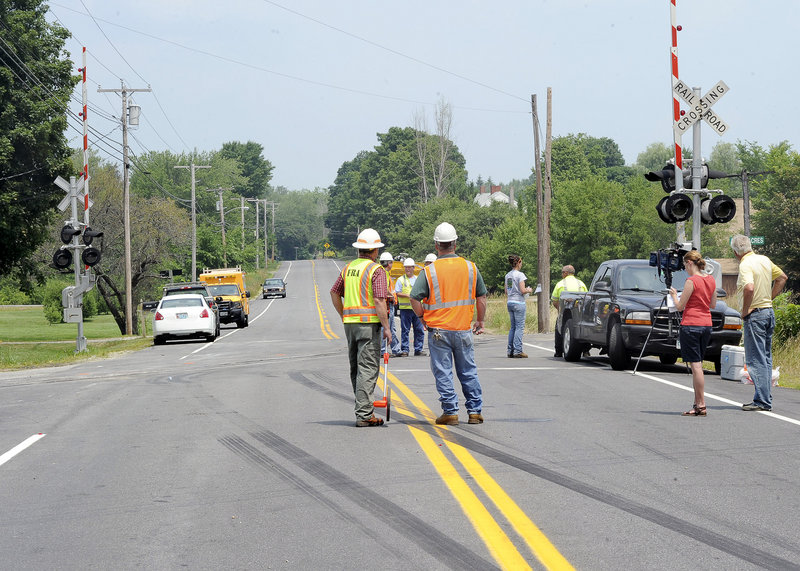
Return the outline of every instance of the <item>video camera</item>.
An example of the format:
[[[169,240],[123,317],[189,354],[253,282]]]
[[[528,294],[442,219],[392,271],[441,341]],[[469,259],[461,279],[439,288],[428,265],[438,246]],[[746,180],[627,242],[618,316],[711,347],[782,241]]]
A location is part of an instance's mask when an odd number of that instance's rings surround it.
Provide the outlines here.
[[[663,271],[666,287],[670,288],[672,284],[672,273],[684,269],[683,257],[690,251],[694,249],[691,243],[680,243],[676,242],[669,248],[659,250],[650,254],[649,266],[658,268],[657,269],[660,278]]]

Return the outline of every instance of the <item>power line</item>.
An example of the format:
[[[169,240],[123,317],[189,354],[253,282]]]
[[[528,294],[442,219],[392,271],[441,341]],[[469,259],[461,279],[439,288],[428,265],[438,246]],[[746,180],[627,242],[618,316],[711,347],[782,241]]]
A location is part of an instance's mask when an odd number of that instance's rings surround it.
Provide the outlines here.
[[[126,26],[99,18],[94,18],[98,21],[165,43],[178,47],[185,50],[258,71],[301,82],[346,92],[377,98],[429,106],[434,106],[437,104],[424,101],[416,100],[345,87],[283,73],[204,50],[192,47],[164,38]],[[496,110],[467,107],[453,106],[454,108],[486,112],[509,113],[518,113],[531,114],[528,110],[522,111]],[[81,12],[56,3],[51,1],[51,5],[81,14]],[[468,78],[464,79],[494,90],[499,91],[486,85]],[[500,91],[505,94],[519,99],[519,97]],[[451,73],[443,69],[442,72]]]
[[[291,9],[271,0],[261,0],[264,2],[338,32],[393,54],[463,80],[510,97],[524,101],[527,103],[527,99],[518,96],[478,81],[436,65],[403,53],[372,41],[299,12],[295,10]]]

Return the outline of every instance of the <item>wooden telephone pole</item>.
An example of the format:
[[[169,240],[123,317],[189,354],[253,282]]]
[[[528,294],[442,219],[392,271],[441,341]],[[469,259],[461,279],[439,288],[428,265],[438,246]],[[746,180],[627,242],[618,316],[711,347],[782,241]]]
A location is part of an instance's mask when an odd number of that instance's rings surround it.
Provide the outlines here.
[[[546,171],[544,189],[542,179],[542,166],[539,138],[539,124],[537,104],[537,97],[534,93],[531,98],[534,138],[535,166],[537,202],[537,233],[538,281],[540,290],[538,296],[538,332],[550,332],[550,305],[549,301],[550,283],[550,221],[551,199],[550,165],[552,96],[552,90],[548,87],[546,152],[544,167]]]

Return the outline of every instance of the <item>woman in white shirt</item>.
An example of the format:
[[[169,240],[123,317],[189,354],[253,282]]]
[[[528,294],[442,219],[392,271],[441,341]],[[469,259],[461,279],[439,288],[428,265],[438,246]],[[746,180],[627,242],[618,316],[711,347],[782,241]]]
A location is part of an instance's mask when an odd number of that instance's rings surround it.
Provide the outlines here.
[[[525,358],[529,356],[522,351],[522,337],[525,323],[526,307],[525,294],[532,293],[533,289],[525,286],[526,276],[521,270],[522,260],[520,256],[513,254],[508,256],[508,261],[512,268],[505,276],[505,289],[507,296],[507,307],[510,319],[510,329],[508,337],[507,354],[508,358]]]

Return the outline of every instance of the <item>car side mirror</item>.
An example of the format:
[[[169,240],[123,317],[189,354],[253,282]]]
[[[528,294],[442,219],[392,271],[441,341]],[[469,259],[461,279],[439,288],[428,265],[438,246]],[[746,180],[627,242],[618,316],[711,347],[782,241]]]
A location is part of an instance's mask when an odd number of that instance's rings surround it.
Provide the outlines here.
[[[251,294],[249,290],[248,289],[245,293],[245,296],[248,298],[252,297],[251,296]]]
[[[221,296],[218,296],[213,299],[217,302],[219,302],[223,301],[223,298]]]
[[[722,299],[727,297],[727,293],[724,289],[720,288],[716,288],[716,295],[718,299]]]
[[[603,282],[599,282],[595,285],[594,289],[598,291],[605,291],[610,292],[611,290],[610,285],[608,282],[602,281]]]

